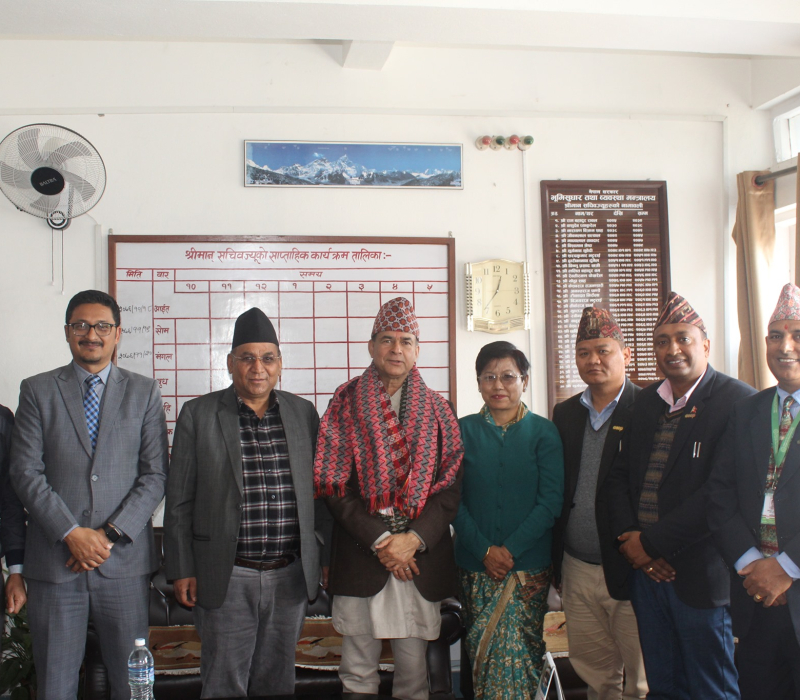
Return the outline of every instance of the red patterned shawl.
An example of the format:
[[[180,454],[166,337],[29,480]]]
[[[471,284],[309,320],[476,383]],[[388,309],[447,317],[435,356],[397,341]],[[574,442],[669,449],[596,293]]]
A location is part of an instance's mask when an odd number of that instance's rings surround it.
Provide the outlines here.
[[[448,403],[437,393],[428,389],[415,365],[409,374],[405,386],[405,425],[401,424],[391,405],[389,396],[373,363],[364,373],[339,387],[321,422],[314,468],[314,483],[317,496],[343,496],[354,461],[357,471],[360,494],[371,514],[391,505],[412,520],[421,513],[429,496],[445,489],[454,483],[463,458],[463,447],[458,423]],[[437,465],[438,444],[441,437],[441,463]]]

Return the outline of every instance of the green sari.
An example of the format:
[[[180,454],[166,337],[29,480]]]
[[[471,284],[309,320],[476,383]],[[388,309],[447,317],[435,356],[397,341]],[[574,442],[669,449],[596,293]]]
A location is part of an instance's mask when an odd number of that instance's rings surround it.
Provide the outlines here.
[[[502,582],[494,581],[486,572],[475,572],[459,569],[461,600],[464,609],[467,633],[465,642],[473,668],[473,681],[475,698],[521,700],[533,698],[538,684],[545,647],[543,636],[543,621],[548,608],[547,597],[553,568],[549,567],[536,571],[511,571]]]

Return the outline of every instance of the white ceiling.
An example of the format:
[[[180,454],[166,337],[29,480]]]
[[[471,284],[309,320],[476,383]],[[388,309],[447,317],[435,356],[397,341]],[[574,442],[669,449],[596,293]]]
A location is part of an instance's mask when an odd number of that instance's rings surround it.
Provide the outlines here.
[[[604,0],[415,0],[269,0],[0,0],[0,39],[80,39],[212,41],[327,41],[384,42],[443,46],[545,48],[595,50],[678,52],[748,56],[800,56],[800,3],[796,0]]]

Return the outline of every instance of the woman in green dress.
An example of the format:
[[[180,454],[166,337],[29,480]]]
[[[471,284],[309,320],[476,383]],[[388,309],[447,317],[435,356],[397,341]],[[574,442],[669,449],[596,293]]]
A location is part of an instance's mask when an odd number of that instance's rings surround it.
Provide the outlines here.
[[[466,645],[473,668],[475,698],[520,700],[534,697],[544,654],[543,623],[551,574],[552,526],[563,504],[563,459],[561,439],[553,423],[529,411],[521,399],[529,380],[529,361],[511,342],[499,341],[483,346],[476,360],[478,387],[485,404],[480,412],[460,419],[465,451],[461,505],[454,524],[456,534],[455,551],[467,628]]]

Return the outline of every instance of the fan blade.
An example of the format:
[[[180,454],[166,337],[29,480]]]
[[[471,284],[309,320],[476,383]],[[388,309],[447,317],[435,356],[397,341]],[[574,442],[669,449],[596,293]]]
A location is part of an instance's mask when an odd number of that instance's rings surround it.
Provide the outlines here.
[[[81,142],[74,141],[63,145],[52,151],[47,158],[47,163],[58,169],[64,161],[77,156],[92,156],[92,151]]]
[[[17,141],[20,156],[25,164],[33,170],[44,164],[43,158],[38,146],[38,141],[40,130],[37,126],[19,134]]]
[[[65,171],[60,171],[66,182],[70,184],[85,202],[95,195],[96,189],[93,185],[81,177],[68,171],[64,170]]]
[[[18,189],[31,189],[32,187],[30,180],[31,173],[27,171],[23,171],[13,168],[5,162],[0,161],[0,180],[4,183],[12,186]]]
[[[49,195],[42,195],[37,199],[29,203],[29,207],[42,212],[48,215],[52,213],[60,200],[60,196],[56,195],[55,196]]]

